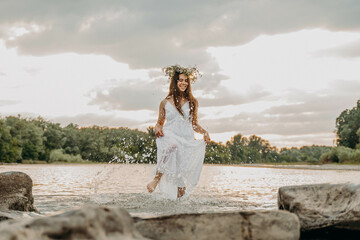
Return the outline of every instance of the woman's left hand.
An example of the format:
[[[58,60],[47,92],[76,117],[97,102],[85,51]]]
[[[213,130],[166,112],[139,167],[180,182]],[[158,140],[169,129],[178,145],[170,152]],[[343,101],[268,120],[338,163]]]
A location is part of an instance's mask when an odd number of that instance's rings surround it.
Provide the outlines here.
[[[206,132],[203,136],[205,142],[208,144],[212,141],[211,140],[208,132]]]

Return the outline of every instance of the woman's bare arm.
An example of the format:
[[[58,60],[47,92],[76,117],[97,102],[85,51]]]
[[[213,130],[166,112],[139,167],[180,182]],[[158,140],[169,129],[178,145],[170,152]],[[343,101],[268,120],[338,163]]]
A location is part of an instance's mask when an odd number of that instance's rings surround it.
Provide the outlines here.
[[[210,143],[210,137],[208,132],[203,128],[202,128],[198,122],[197,114],[198,108],[198,102],[199,101],[195,100],[195,106],[196,106],[193,114],[192,125],[195,132],[199,133],[204,135],[204,140],[208,143]]]
[[[159,113],[158,120],[155,126],[155,133],[156,137],[159,137],[164,135],[162,129],[165,122],[165,105],[167,100],[165,99],[160,103],[159,108]]]

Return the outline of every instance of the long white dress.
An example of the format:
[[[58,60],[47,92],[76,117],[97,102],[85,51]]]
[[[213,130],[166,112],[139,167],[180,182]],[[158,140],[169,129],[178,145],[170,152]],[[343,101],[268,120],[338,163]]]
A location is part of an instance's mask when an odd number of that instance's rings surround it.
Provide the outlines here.
[[[180,114],[173,104],[166,100],[165,109],[165,123],[163,129],[164,136],[160,137],[156,139],[157,149],[157,163],[154,175],[157,171],[163,174],[158,186],[162,196],[171,199],[177,199],[178,187],[186,187],[185,194],[182,198],[187,198],[195,186],[198,182],[202,168],[205,154],[206,144],[204,140],[196,140],[194,136],[194,131],[189,116],[190,112],[189,101],[182,106],[184,117]]]

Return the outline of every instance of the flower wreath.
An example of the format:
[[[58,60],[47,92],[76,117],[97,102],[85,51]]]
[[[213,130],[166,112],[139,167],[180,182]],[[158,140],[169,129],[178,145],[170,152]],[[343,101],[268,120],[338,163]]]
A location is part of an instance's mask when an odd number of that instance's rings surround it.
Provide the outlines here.
[[[197,78],[202,76],[196,66],[190,67],[183,67],[177,64],[171,66],[163,67],[162,70],[165,74],[171,81],[171,79],[174,75],[176,71],[177,72],[180,74],[184,74],[187,75],[191,82],[192,83],[194,83]]]

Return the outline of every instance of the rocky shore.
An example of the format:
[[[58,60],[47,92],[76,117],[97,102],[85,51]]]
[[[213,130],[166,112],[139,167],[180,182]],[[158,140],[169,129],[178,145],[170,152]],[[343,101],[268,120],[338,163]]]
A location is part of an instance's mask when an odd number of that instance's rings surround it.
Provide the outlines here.
[[[223,213],[199,213],[174,215],[151,218],[145,218],[131,217],[127,211],[119,206],[108,206],[88,205],[53,216],[44,216],[37,212],[32,194],[32,179],[24,173],[17,172],[0,173],[0,239],[156,239],[278,239],[341,239],[357,239],[360,234],[360,185],[354,184],[323,184],[280,187],[278,194],[278,202],[279,210],[269,210],[239,211]]]

